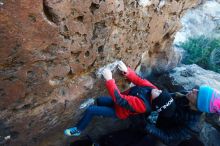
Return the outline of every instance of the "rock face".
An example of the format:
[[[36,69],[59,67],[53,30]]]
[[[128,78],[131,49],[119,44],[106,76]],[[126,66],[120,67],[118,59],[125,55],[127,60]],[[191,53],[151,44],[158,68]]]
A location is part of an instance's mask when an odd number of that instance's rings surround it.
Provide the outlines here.
[[[205,70],[198,66],[194,64],[192,65],[183,65],[179,67],[174,68],[170,73],[162,75],[163,76],[159,77],[158,82],[161,86],[161,87],[165,87],[171,91],[175,92],[176,91],[186,90],[190,90],[201,85],[208,85],[216,89],[220,90],[220,74],[216,73],[212,71]],[[205,119],[204,119],[206,122],[202,124],[203,129],[202,127],[200,134],[200,138],[206,146],[211,146],[209,145],[215,146],[219,146],[220,126],[220,116],[216,114],[206,114]]]
[[[218,0],[211,0],[205,1],[207,0],[202,0],[201,4],[197,7],[188,11],[187,12],[181,19],[181,23],[183,26],[180,31],[176,33],[175,39],[174,41],[174,45],[178,45],[181,42],[185,42],[188,38],[192,37],[205,36],[208,38],[219,38],[220,36],[219,30],[218,29],[220,26],[220,20],[219,16],[220,12],[219,8],[220,6],[220,1]],[[207,28],[208,25],[209,27],[209,29],[205,29]]]
[[[104,65],[121,59],[127,64],[134,68],[141,64],[143,71],[146,67],[151,72],[160,72],[171,68],[176,65],[178,58],[171,46],[175,32],[180,28],[179,18],[183,15],[184,11],[198,4],[200,0],[147,1],[130,0],[126,1],[120,0],[51,0],[25,0],[21,1],[7,0],[0,0],[0,99],[0,126],[1,136],[11,135],[12,139],[8,145],[38,145],[45,137],[52,142],[44,145],[57,145],[56,140],[60,138],[62,139],[64,127],[77,120],[82,112],[79,108],[81,102],[89,96],[96,96],[102,94],[107,94],[103,87],[104,82],[95,76],[96,70]],[[50,135],[57,135],[62,135],[61,137],[50,139]],[[124,83],[120,80],[118,83],[123,90]]]
[[[159,84],[165,87],[169,90],[171,91],[190,90],[201,85],[205,84],[217,89],[220,90],[220,74],[217,73],[212,71],[206,70],[202,68],[197,65],[193,64],[194,65],[182,65],[171,70],[169,74],[165,74],[161,76],[158,80],[158,82],[162,84]]]

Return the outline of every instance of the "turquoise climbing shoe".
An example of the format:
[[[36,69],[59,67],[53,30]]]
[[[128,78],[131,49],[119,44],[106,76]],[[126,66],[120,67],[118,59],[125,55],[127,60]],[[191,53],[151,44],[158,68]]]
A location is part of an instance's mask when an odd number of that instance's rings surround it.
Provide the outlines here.
[[[64,133],[67,137],[68,136],[80,136],[81,133],[80,132],[77,128],[78,127],[75,127],[67,129],[64,131]]]

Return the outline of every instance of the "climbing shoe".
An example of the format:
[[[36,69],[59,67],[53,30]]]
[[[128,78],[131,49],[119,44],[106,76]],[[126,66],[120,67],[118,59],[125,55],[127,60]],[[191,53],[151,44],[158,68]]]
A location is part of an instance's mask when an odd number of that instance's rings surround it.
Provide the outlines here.
[[[75,127],[67,129],[64,131],[64,133],[67,137],[68,136],[80,136],[81,133],[80,132],[77,128],[78,127]]]

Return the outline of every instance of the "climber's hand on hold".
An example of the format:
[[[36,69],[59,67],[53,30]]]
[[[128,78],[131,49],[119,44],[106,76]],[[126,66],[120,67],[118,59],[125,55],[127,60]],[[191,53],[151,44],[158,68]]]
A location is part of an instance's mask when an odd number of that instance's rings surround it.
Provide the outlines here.
[[[102,71],[102,74],[106,81],[109,80],[113,79],[112,78],[112,73],[110,69],[106,68]]]
[[[128,70],[127,67],[124,63],[125,62],[119,61],[118,66],[119,70],[121,71],[125,74],[126,74]]]

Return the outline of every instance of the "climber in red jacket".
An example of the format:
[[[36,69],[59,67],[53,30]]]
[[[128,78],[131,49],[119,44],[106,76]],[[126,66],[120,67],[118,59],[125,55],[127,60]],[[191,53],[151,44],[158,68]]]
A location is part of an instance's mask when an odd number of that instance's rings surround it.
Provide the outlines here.
[[[100,116],[117,118],[121,119],[125,119],[133,115],[143,113],[150,114],[151,110],[156,110],[165,116],[169,116],[172,115],[175,108],[175,104],[173,99],[165,89],[164,91],[160,90],[154,85],[147,80],[140,77],[132,70],[128,67],[120,60],[118,67],[126,77],[129,80],[135,85],[126,91],[121,93],[115,83],[115,81],[112,77],[112,73],[110,69],[107,68],[103,70],[102,74],[106,81],[106,86],[109,93],[111,97],[100,97],[96,99],[97,105],[92,105],[87,108],[83,117],[76,126],[65,130],[64,134],[68,136],[79,136],[82,130],[84,130],[91,120],[93,116]],[[152,108],[152,102],[156,105]]]

